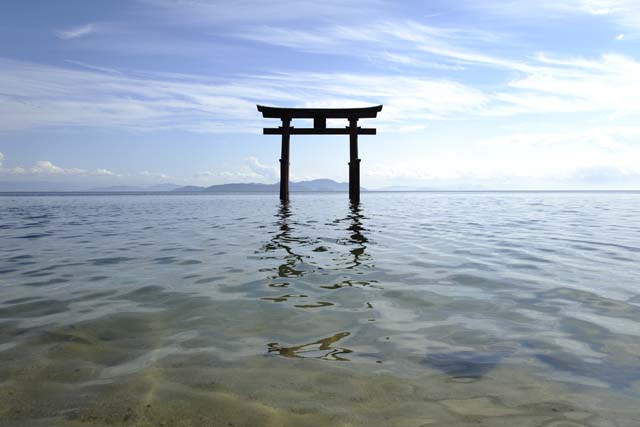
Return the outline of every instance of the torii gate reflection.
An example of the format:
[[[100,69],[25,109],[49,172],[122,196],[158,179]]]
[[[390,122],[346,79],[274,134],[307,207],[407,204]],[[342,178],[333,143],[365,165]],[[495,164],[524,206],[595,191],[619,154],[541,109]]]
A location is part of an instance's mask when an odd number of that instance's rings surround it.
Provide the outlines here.
[[[371,255],[366,251],[369,244],[366,227],[363,222],[366,218],[361,203],[350,203],[349,210],[346,216],[332,221],[330,225],[346,232],[341,232],[332,249],[321,246],[322,250],[318,250],[321,240],[302,233],[306,228],[294,216],[289,203],[279,203],[273,235],[262,247],[259,252],[270,254],[263,259],[274,259],[278,261],[277,266],[263,270],[273,273],[268,277],[271,282],[268,286],[272,288],[286,288],[293,289],[296,280],[305,276],[322,274],[323,270],[340,270],[353,272],[353,277],[349,278],[342,277],[318,287],[325,289],[333,290],[345,287],[359,287],[376,286],[376,280],[359,277],[358,271],[365,271],[373,267]],[[295,293],[261,298],[268,301],[283,302],[294,297],[307,297],[307,295],[299,295]],[[313,305],[305,304],[294,306],[300,308],[307,308],[333,305],[333,303],[320,301]],[[328,258],[316,253],[328,251],[332,255]],[[343,247],[348,250],[343,253]],[[307,263],[307,268],[301,267]]]
[[[279,118],[282,122],[282,126],[277,128],[264,128],[264,135],[282,135],[282,144],[280,164],[280,199],[287,202],[289,198],[289,169],[290,147],[290,135],[296,134],[305,135],[337,135],[342,134],[350,136],[349,188],[349,197],[352,202],[360,202],[360,160],[358,156],[358,135],[376,135],[376,129],[358,127],[358,120],[365,118],[375,118],[382,109],[383,105],[361,108],[350,108],[336,109],[322,108],[318,109],[310,108],[282,108],[257,105],[258,110],[262,113],[264,118]],[[314,119],[314,128],[296,128],[291,125],[291,119]],[[326,128],[327,119],[345,119],[349,120],[349,126],[344,128]]]

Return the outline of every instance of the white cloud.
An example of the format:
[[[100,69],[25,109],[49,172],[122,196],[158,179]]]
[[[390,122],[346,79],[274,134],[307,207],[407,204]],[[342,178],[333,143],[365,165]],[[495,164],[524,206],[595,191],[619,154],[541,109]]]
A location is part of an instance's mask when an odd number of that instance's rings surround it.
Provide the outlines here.
[[[397,132],[402,134],[405,133],[411,133],[423,130],[427,127],[426,126],[417,124],[419,125],[414,125],[402,126],[398,127]]]
[[[83,37],[96,32],[96,25],[92,23],[87,23],[87,24],[62,30],[58,30],[55,32],[57,36],[62,39],[73,39]]]
[[[171,180],[175,178],[165,173],[155,172],[146,171],[142,171],[137,173],[138,176],[146,179],[150,179],[154,181],[158,180],[163,181]]]
[[[640,173],[631,172],[618,169],[614,167],[605,167],[592,167],[577,170],[567,178],[567,182],[581,186],[585,186],[593,188],[599,188],[603,187],[610,188],[629,188],[636,189],[640,188]]]
[[[640,137],[640,127],[634,126],[620,127],[605,127],[571,131],[538,133],[532,132],[512,134],[483,140],[477,144],[478,153],[474,154],[474,162],[479,162],[469,168],[477,173],[489,175],[498,171],[502,174],[527,177],[568,178],[577,171],[598,168],[609,168],[618,170],[622,174],[640,174],[640,166],[637,161],[640,157],[640,146],[637,142]]]
[[[554,19],[570,15],[585,15],[600,19],[606,20],[633,31],[640,30],[640,3],[636,0],[544,0],[531,1],[511,0],[488,0],[480,2],[473,0],[467,0],[467,6],[474,8],[488,10],[501,15],[508,15],[526,19]]]
[[[56,165],[49,161],[45,160],[37,161],[32,167],[19,166],[8,168],[4,168],[2,162],[4,156],[0,152],[0,176],[7,178],[35,178],[78,177],[116,177],[118,175],[111,171],[103,168],[91,170],[76,168],[64,168]]]
[[[569,13],[575,13],[577,12],[600,16],[631,12],[636,9],[635,0],[565,0],[561,1],[545,0],[540,0],[536,3],[541,7],[563,11]]]
[[[234,171],[205,171],[195,174],[192,181],[199,185],[207,186],[207,185],[242,182],[251,182],[271,184],[279,180],[279,172],[276,166],[265,164],[255,157],[250,157],[245,160],[245,164],[241,167]]]
[[[146,185],[164,183],[174,181],[189,184],[190,180],[173,176],[163,173],[146,171],[126,173],[117,173],[105,168],[92,169],[64,167],[55,164],[47,160],[36,161],[33,165],[25,166],[3,167],[4,156],[0,152],[0,180],[8,182],[41,182],[65,184],[73,184],[75,189],[88,189],[93,186],[114,185]]]
[[[250,157],[246,160],[251,171],[264,178],[265,180],[272,181],[279,179],[279,172],[276,167],[267,165],[262,163],[255,157]]]
[[[386,160],[381,162],[369,161],[363,169],[363,175],[371,188],[393,185],[403,185],[439,188],[582,189],[640,189],[640,126],[610,126],[552,132],[528,132],[514,133],[478,140],[467,145],[463,153],[456,149],[439,151],[437,156],[421,156],[416,159]]]
[[[30,172],[36,174],[53,174],[51,175],[60,174],[76,174],[82,170],[76,169],[64,169],[53,164],[49,161],[37,161],[35,166],[30,169]]]

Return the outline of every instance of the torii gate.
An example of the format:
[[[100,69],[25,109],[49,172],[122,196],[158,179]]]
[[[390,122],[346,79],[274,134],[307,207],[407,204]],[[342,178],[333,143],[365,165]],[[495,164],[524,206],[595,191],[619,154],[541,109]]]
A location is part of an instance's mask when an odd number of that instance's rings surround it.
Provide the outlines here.
[[[279,118],[282,122],[282,126],[277,128],[264,128],[263,133],[267,135],[282,135],[282,143],[280,165],[280,199],[287,202],[289,198],[289,180],[290,136],[294,134],[305,135],[350,135],[349,189],[349,199],[354,202],[360,202],[360,160],[358,156],[358,135],[376,135],[376,128],[362,128],[357,125],[359,119],[368,118],[375,118],[383,106],[381,105],[371,107],[334,109],[324,108],[317,109],[313,108],[282,108],[257,105],[258,110],[262,113],[264,118]],[[313,128],[296,128],[291,126],[291,119],[313,119],[314,123]],[[327,119],[345,119],[349,120],[349,126],[344,128],[326,128]]]

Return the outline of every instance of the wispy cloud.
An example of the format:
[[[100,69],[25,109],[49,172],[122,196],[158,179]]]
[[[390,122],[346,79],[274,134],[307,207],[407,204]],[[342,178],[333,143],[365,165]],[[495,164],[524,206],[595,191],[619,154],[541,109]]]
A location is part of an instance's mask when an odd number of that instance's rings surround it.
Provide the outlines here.
[[[529,67],[525,63],[482,53],[480,47],[489,47],[501,39],[502,35],[476,30],[433,26],[410,20],[379,20],[353,27],[342,25],[330,25],[308,29],[301,29],[289,27],[264,26],[245,28],[241,31],[234,33],[236,37],[262,43],[286,47],[309,52],[375,58],[403,64],[431,68],[437,67],[452,70],[465,63],[526,71]],[[426,55],[437,57],[441,62],[435,62]]]
[[[96,32],[96,25],[92,23],[88,23],[83,25],[75,27],[54,31],[58,38],[63,39],[74,39],[86,36],[95,32]]]
[[[170,128],[197,131],[211,122],[219,124],[219,130],[224,131],[233,128],[233,120],[240,118],[246,120],[255,109],[255,104],[244,99],[245,92],[241,87],[235,88],[229,83],[208,83],[195,77],[188,81],[180,80],[118,75],[111,73],[42,65],[8,60],[0,60],[2,80],[0,84],[0,130],[13,130],[52,126],[76,126],[125,128],[143,130],[157,130]]]
[[[301,32],[288,29],[256,28],[238,36],[258,41],[315,53],[351,55],[351,51],[363,56],[406,66],[427,67],[438,62],[443,68],[459,66],[461,71],[468,67],[475,73],[479,67],[487,67],[502,73],[503,82],[479,92],[476,87],[463,85],[468,95],[474,90],[484,99],[473,108],[462,110],[494,114],[603,112],[616,115],[640,114],[640,86],[636,83],[640,65],[635,59],[618,54],[605,54],[598,58],[552,57],[544,54],[524,55],[517,59],[487,54],[485,46],[499,40],[499,36],[452,28],[439,28],[413,22],[394,22],[375,23],[347,31],[335,26]],[[421,105],[429,105],[429,98],[418,96],[414,105],[420,113]],[[414,93],[399,82],[400,93]],[[446,104],[436,91],[431,99]],[[454,73],[462,81],[467,77],[465,73]],[[440,111],[448,109],[443,104]],[[432,116],[419,114],[423,118]]]
[[[636,0],[543,0],[531,1],[509,0],[488,0],[480,2],[473,0],[466,0],[467,7],[479,9],[500,15],[507,15],[527,20],[534,19],[557,19],[569,16],[591,16],[595,18],[609,21],[614,24],[624,27],[632,31],[640,31],[640,3]]]
[[[389,125],[408,126],[412,120],[443,117],[456,112],[472,111],[486,103],[488,98],[481,92],[457,83],[439,79],[342,73],[275,73],[257,76],[245,76],[232,81],[220,79],[214,81],[183,75],[178,78],[148,75],[124,75],[41,65],[0,59],[2,67],[0,86],[0,130],[13,130],[52,126],[117,127],[144,130],[180,129],[195,132],[219,133],[230,132],[258,132],[262,124],[255,108],[256,103],[269,102],[283,105],[302,106],[310,99],[314,105],[353,106],[386,103],[382,118]]]
[[[345,17],[356,16],[363,18],[377,12],[385,10],[386,1],[376,0],[351,0],[347,2],[340,0],[326,0],[322,1],[310,0],[300,0],[293,2],[289,0],[272,0],[268,1],[256,0],[240,0],[231,2],[224,0],[185,0],[177,2],[172,0],[137,0],[142,3],[148,5],[154,13],[164,13],[170,20],[188,21],[192,23],[209,24],[213,23],[224,24],[243,22],[279,22],[295,20],[314,19],[312,20],[338,18],[345,19]]]
[[[546,69],[533,71],[522,78],[512,80],[508,86],[516,91],[510,95],[504,92],[497,95],[519,111],[539,112],[602,112],[618,116],[640,114],[640,87],[637,83],[637,77],[640,70],[640,63],[630,58],[620,55],[609,54],[596,59],[586,60],[582,58],[554,59],[539,55],[538,60],[554,67]]]
[[[392,75],[347,73],[282,72],[213,79],[192,75],[174,75],[147,73],[121,73],[116,70],[81,63],[82,68],[58,67],[0,59],[0,130],[14,130],[53,126],[71,126],[123,128],[145,131],[176,129],[203,133],[258,132],[263,125],[255,110],[255,104],[262,103],[290,106],[321,106],[337,107],[369,105],[373,103],[384,103],[385,107],[377,123],[382,130],[403,132],[422,129],[428,121],[460,116],[511,115],[527,113],[568,113],[591,112],[605,113],[613,117],[634,117],[640,114],[640,86],[636,82],[640,69],[640,63],[623,55],[607,55],[592,59],[552,57],[540,54],[521,65],[518,75],[503,83],[484,90],[448,79],[421,77],[397,73]],[[511,71],[513,62],[506,62],[503,66]]]
[[[113,68],[97,66],[80,61],[68,59],[66,59],[65,62],[84,68],[105,73],[118,74],[122,74],[121,72]]]
[[[557,10],[569,13],[584,13],[592,15],[600,16],[624,14],[638,12],[640,7],[635,0],[567,0],[561,1],[543,0],[536,3],[540,7]]]

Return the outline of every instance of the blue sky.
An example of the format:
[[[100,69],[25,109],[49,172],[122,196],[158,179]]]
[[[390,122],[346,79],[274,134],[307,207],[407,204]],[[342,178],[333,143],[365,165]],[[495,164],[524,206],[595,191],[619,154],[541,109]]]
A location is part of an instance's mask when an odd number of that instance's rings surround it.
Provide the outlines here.
[[[211,0],[45,1],[16,0],[0,2],[0,181],[43,181],[88,185],[149,185],[164,182],[205,185],[233,182],[276,182],[280,146],[278,136],[261,136],[261,128],[277,124],[261,118],[254,105],[346,107],[385,104],[379,118],[362,123],[378,129],[378,136],[361,136],[362,184],[369,188],[400,186],[446,188],[547,189],[640,189],[640,3],[636,0],[563,0],[337,1],[219,1]],[[348,143],[344,136],[295,137],[292,142],[291,174],[294,180],[325,178],[347,181]]]

